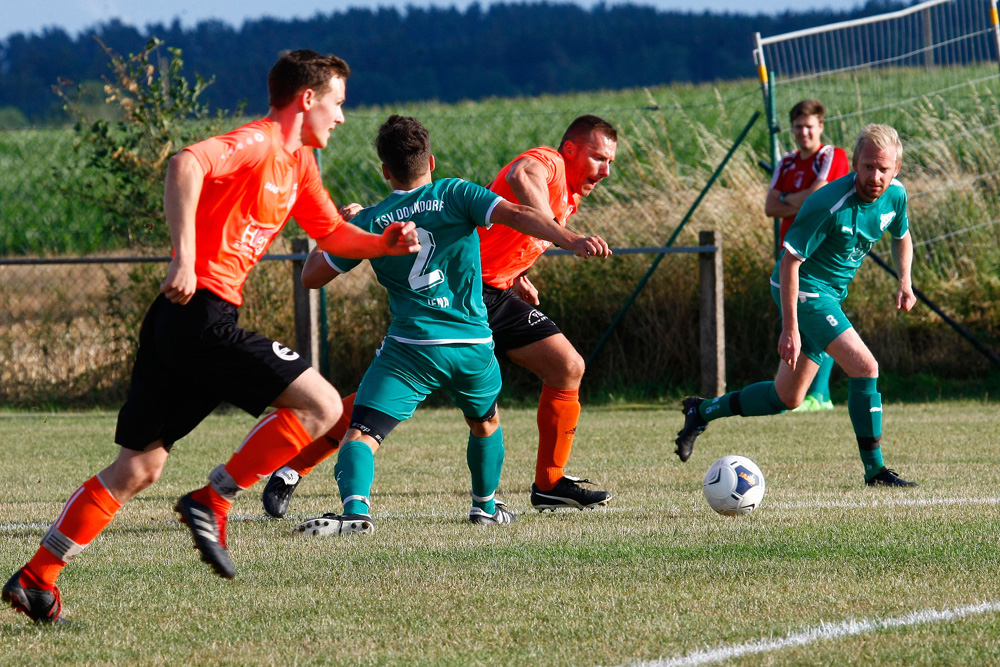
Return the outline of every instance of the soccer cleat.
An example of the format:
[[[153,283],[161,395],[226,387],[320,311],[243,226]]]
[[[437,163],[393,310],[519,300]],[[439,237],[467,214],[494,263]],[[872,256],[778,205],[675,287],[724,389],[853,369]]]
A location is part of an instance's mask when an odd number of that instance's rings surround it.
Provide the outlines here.
[[[819,406],[820,404],[819,410],[834,410],[834,405],[831,400],[826,400],[824,401],[820,401]]]
[[[682,408],[685,418],[683,427],[677,434],[675,452],[682,462],[686,462],[692,454],[695,440],[707,428],[707,423],[701,416],[699,412],[699,406],[705,399],[693,396],[683,399]]]
[[[516,516],[508,510],[506,505],[503,501],[495,500],[495,512],[491,515],[481,508],[473,507],[470,512],[469,518],[471,522],[480,525],[488,526],[513,523],[516,519]]]
[[[48,590],[25,587],[21,580],[21,574],[23,570],[19,570],[7,581],[2,590],[2,600],[10,605],[15,610],[25,614],[36,623],[52,623],[60,621],[61,605],[61,599],[58,587]]]
[[[866,486],[916,487],[920,484],[904,480],[898,476],[895,471],[883,466],[879,472],[872,479],[866,479]]]
[[[813,395],[806,395],[800,405],[790,412],[806,412],[819,411],[825,409],[823,406],[823,402],[818,399]],[[832,403],[830,403],[830,409],[832,409]]]
[[[262,493],[262,502],[266,513],[275,518],[283,518],[288,509],[291,497],[301,480],[301,476],[289,469],[282,469],[271,475]],[[294,481],[289,480],[294,476]]]
[[[210,508],[193,499],[192,492],[178,499],[174,509],[180,514],[180,522],[187,525],[191,531],[196,548],[201,554],[201,560],[210,565],[222,577],[232,579],[236,573],[226,545],[226,528],[227,516],[218,518]]]
[[[592,507],[607,505],[608,501],[612,498],[611,494],[602,490],[591,490],[583,488],[579,484],[592,484],[589,480],[564,475],[551,490],[541,491],[534,482],[531,487],[530,501],[534,509],[539,511],[550,510],[554,511],[558,508],[577,508],[581,510]]]
[[[305,536],[318,536],[356,534],[371,534],[374,530],[374,524],[370,516],[366,514],[339,514],[327,513],[320,517],[303,522],[296,527],[295,533]]]

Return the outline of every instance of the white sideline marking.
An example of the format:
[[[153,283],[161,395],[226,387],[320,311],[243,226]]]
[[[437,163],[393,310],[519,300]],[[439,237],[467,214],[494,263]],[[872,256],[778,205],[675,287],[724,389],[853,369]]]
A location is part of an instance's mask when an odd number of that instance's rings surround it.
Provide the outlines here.
[[[966,616],[1000,611],[1000,602],[994,601],[939,611],[932,609],[915,612],[904,616],[882,620],[850,620],[836,624],[823,624],[783,638],[759,640],[688,653],[682,656],[652,661],[627,663],[627,667],[684,667],[708,664],[745,656],[780,650],[791,647],[804,646],[821,641],[911,625],[960,619]]]
[[[916,499],[902,498],[887,500],[780,503],[767,503],[761,507],[763,511],[769,510],[841,508],[927,506],[978,505],[1000,505],[1000,497],[984,497],[982,498],[938,498]],[[312,514],[288,514],[282,519],[275,519],[264,514],[241,515],[235,514],[229,517],[230,523],[247,522],[297,521],[304,521],[316,517]],[[591,508],[587,513],[631,513],[654,510],[680,511],[681,507],[677,505],[648,507],[640,506],[626,507],[616,506]],[[456,514],[449,512],[412,513],[383,513],[372,513],[373,519],[420,519],[450,517]],[[53,524],[49,522],[0,522],[0,531],[47,529]],[[691,504],[700,510],[711,511],[700,502]],[[518,512],[525,515],[540,514],[531,509]],[[176,519],[169,519],[166,523],[180,525]]]

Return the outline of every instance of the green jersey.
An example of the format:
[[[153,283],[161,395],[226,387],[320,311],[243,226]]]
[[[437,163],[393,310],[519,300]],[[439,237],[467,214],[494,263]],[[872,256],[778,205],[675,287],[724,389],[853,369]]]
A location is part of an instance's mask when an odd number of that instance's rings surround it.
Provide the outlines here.
[[[864,258],[887,229],[897,240],[908,234],[907,199],[905,187],[895,178],[876,201],[868,203],[861,200],[855,189],[856,173],[851,173],[821,188],[807,198],[786,235],[781,256],[775,266],[771,279],[773,285],[778,286],[780,281],[780,261],[786,252],[803,261],[799,269],[799,291],[804,296],[829,295],[841,301],[847,296],[847,290]]]
[[[456,343],[486,343],[492,340],[482,293],[481,265],[478,226],[489,227],[492,210],[503,198],[483,187],[457,178],[447,178],[407,191],[395,191],[381,203],[363,210],[351,222],[364,230],[380,234],[385,227],[394,222],[411,220],[416,224],[421,250],[415,254],[382,257],[369,260],[379,281],[388,291],[392,318],[387,336],[404,343],[422,345],[438,345]],[[362,262],[327,255],[326,259],[334,269],[342,273],[350,270]]]

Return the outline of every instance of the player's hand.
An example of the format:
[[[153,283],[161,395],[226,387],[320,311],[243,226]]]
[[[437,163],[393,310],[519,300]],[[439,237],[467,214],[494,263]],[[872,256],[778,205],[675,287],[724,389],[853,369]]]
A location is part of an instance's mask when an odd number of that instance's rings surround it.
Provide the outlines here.
[[[522,300],[535,306],[539,305],[538,292],[526,275],[520,275],[515,280],[512,287],[515,294]]]
[[[339,214],[343,217],[345,221],[349,221],[359,213],[364,207],[357,203],[351,203],[343,206],[339,209]]]
[[[392,223],[383,230],[382,237],[386,245],[387,255],[399,256],[418,252],[421,248],[417,233],[415,224],[411,221],[397,222]]]
[[[917,300],[910,286],[901,286],[900,287],[896,294],[896,308],[905,312],[909,312],[914,306]]]
[[[599,236],[591,236],[589,237],[582,237],[573,243],[569,249],[573,251],[576,256],[584,258],[588,258],[592,256],[601,257],[606,257],[612,254],[610,248],[604,239]]]
[[[799,331],[796,328],[791,330],[782,330],[778,343],[778,353],[781,359],[794,371],[797,359],[801,351],[801,340]]]
[[[183,305],[189,303],[197,288],[197,277],[192,267],[182,268],[176,255],[170,262],[166,279],[161,283],[160,291],[171,302]]]

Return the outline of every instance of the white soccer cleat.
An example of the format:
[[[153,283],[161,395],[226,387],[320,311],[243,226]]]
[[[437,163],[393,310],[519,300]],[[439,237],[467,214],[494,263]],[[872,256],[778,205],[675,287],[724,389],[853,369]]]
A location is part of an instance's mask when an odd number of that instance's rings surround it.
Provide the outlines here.
[[[328,513],[318,518],[308,520],[298,525],[294,532],[303,536],[313,536],[317,537],[331,535],[362,534],[371,534],[374,530],[374,524],[370,516],[366,514],[351,514],[341,515]]]

